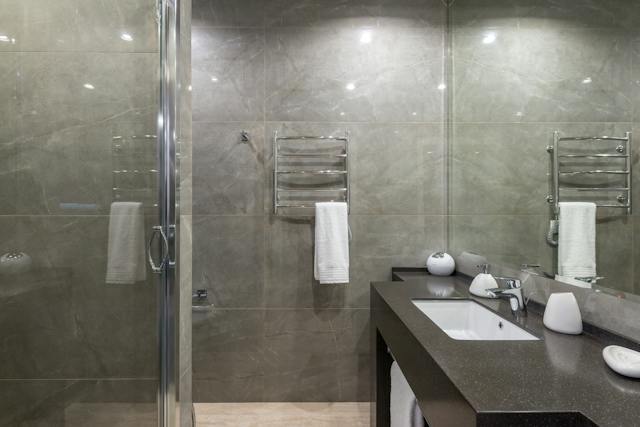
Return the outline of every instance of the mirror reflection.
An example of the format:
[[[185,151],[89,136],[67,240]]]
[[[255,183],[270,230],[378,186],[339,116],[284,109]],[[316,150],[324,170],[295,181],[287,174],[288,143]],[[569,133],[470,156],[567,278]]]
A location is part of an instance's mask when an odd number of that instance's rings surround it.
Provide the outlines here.
[[[616,293],[640,293],[639,273],[633,267],[640,250],[637,242],[640,230],[635,224],[638,211],[634,205],[636,151],[633,140],[636,120],[639,69],[636,32],[625,1],[614,6],[594,3],[590,8],[567,2],[557,5],[531,5],[527,0],[516,0],[497,9],[466,1],[453,3],[450,8],[451,78],[450,166],[449,234],[452,250],[468,250],[482,254],[492,263],[520,269],[523,264],[529,265],[528,271],[545,275],[576,286],[609,289]]]

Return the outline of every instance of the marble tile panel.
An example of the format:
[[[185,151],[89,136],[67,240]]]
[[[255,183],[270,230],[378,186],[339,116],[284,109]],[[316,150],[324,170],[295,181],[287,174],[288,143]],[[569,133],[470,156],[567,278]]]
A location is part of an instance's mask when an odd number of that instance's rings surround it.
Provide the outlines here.
[[[371,281],[379,281],[390,280],[391,266],[423,266],[430,254],[439,250],[443,250],[445,243],[445,227],[444,216],[360,215],[353,215],[351,224],[353,235],[351,265],[351,281],[348,286],[348,297],[347,302],[349,307],[367,308],[369,304],[369,289]]]
[[[193,0],[192,21],[192,27],[260,27],[264,26],[265,7],[273,2],[262,0]]]
[[[209,301],[217,307],[251,308],[262,307],[263,303],[264,253],[264,224],[261,216],[198,216],[193,218],[193,231],[194,235],[193,246],[193,283],[194,289],[209,289]]]
[[[22,51],[83,51],[106,52],[158,52],[158,40],[156,18],[156,8],[154,2],[143,0],[117,0],[108,2],[92,3],[79,0],[61,0],[56,3],[56,7],[51,7],[46,0],[28,0],[19,2],[19,13],[22,17],[22,25],[19,37],[16,37],[16,46]]]
[[[19,137],[18,120],[20,113],[20,54],[0,51],[0,96],[2,100],[0,104],[0,113],[4,118],[2,126],[0,128],[0,147],[15,140]]]
[[[179,268],[179,347],[179,371],[181,375],[191,375],[192,367],[192,356],[193,352],[192,337],[193,324],[192,317],[192,264],[193,254],[192,217],[183,215],[180,216],[179,233],[180,245],[178,262]]]
[[[597,275],[605,278],[597,283],[602,286],[634,294],[633,276],[634,272],[634,247],[633,243],[634,235],[634,218],[627,216],[607,216],[598,219],[596,226],[596,257]]]
[[[246,214],[259,215],[263,213],[264,184],[266,177],[264,154],[264,127],[258,122],[225,124],[194,122],[194,153],[193,210],[194,214],[213,214],[236,215]],[[243,142],[240,135],[244,131],[249,133],[249,142]]]
[[[3,184],[0,188],[0,214],[13,214],[16,210],[17,181],[16,174],[18,159],[19,131],[17,126],[19,114],[19,54],[13,53],[0,53],[0,100],[0,116],[4,118],[0,130],[0,179]]]
[[[193,121],[255,121],[264,119],[264,31],[259,29],[194,27],[192,35],[192,69]]]
[[[445,199],[444,188],[444,130],[442,125],[384,125],[355,126],[352,135],[352,181],[351,214],[444,214]]]
[[[380,8],[378,0],[271,0],[265,2],[265,23],[267,27],[322,27],[326,28],[341,27],[371,26],[376,25]]]
[[[248,379],[262,377],[264,373],[263,359],[264,361],[265,314],[263,310],[214,309],[207,314],[205,318],[195,323],[193,327],[193,375],[195,380],[238,381],[244,382]]]
[[[546,149],[552,139],[552,125],[494,124],[458,124],[453,126],[452,157],[449,191],[452,214],[545,214],[550,210],[545,198],[549,193],[549,179],[550,157]]]
[[[625,0],[608,0],[593,2],[588,0],[566,1],[542,0],[535,0],[530,2],[522,2],[520,25],[524,27],[529,26],[536,26],[540,28],[554,28],[560,26],[564,28],[602,28],[632,30],[636,28],[640,18],[638,14],[640,10],[638,3]]]
[[[271,309],[266,311],[265,326],[265,373],[269,375],[292,373],[303,371],[312,372],[318,370],[324,370],[337,358],[337,350],[333,331],[331,325],[331,318],[339,315],[339,310],[290,309],[286,310]]]
[[[264,377],[251,377],[222,380],[213,380],[209,379],[201,380],[194,376],[193,385],[193,402],[258,402],[263,400],[264,381]]]
[[[554,249],[546,243],[549,220],[548,215],[454,215],[449,217],[450,236],[451,242],[450,250],[455,257],[463,251],[469,251],[484,255],[488,260],[490,264],[501,264],[517,269],[522,263],[541,264],[543,271],[553,271],[554,259]]]
[[[381,0],[378,18],[378,26],[401,27],[413,26],[420,27],[439,28],[443,30],[447,24],[446,14],[447,8],[441,0]]]
[[[131,427],[150,424],[157,414],[155,401],[157,384],[154,380],[0,380],[3,407],[1,421],[3,425],[17,425],[30,427],[49,426],[77,426],[84,425],[108,426]]]
[[[545,199],[551,190],[550,172],[551,158],[545,147],[553,144],[553,132],[557,130],[564,136],[591,135],[623,135],[631,128],[629,123],[587,123],[499,124],[457,124],[453,126],[451,182],[449,188],[453,214],[544,214],[548,212],[549,206]],[[603,152],[614,152],[616,144],[602,145]],[[568,185],[578,182],[565,181],[561,184]],[[568,193],[564,192],[565,197],[575,197]],[[572,149],[580,149],[574,145]]]
[[[6,52],[19,51],[21,46],[20,45],[24,29],[25,11],[24,1],[20,0],[5,0],[3,3],[3,10],[0,33],[0,52]]]
[[[337,364],[338,379],[340,390],[340,394],[339,401],[347,401],[366,402],[370,400],[370,371],[371,359],[368,353],[358,353],[346,355],[339,360]]]
[[[625,32],[595,29],[566,29],[510,28],[495,30],[465,28],[453,34],[455,56],[453,68],[454,102],[453,108],[454,120],[468,122],[518,122],[522,121],[587,122],[629,121],[631,117],[631,100],[629,96],[632,86],[630,54],[630,41]]]
[[[320,285],[314,278],[313,250],[314,230],[313,223],[308,219],[283,216],[271,216],[267,228],[265,255],[265,306],[276,308],[305,308],[340,307],[344,305],[348,287],[341,285]]]
[[[305,368],[295,371],[277,371],[270,373],[264,377],[264,393],[261,401],[268,402],[332,402],[339,401],[340,392],[338,374],[335,367],[336,362],[327,362],[312,368]]]
[[[443,81],[442,38],[440,32],[423,28],[347,28],[340,27],[331,30],[291,28],[271,29],[267,31],[266,76],[266,120],[325,121],[398,121],[402,122],[431,121],[440,122],[443,117],[443,91],[437,88]],[[337,58],[331,62],[326,58]]]
[[[145,113],[155,113],[158,94],[158,74],[157,69],[158,55],[154,53],[127,54],[105,53],[50,53],[39,52],[21,54],[21,72],[19,131],[22,137],[37,137],[73,127],[95,125],[111,119],[133,117]],[[148,133],[155,134],[155,128]]]

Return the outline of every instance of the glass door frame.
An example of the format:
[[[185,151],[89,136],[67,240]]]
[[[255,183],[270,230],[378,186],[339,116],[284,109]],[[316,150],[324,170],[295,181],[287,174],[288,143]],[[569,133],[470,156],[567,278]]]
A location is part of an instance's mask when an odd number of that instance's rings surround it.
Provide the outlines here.
[[[159,376],[157,400],[158,404],[158,425],[162,427],[175,427],[179,422],[178,388],[179,292],[178,250],[179,246],[179,208],[177,202],[178,186],[176,157],[177,153],[177,135],[179,135],[178,83],[178,58],[180,43],[180,0],[157,0],[159,24],[160,60],[160,98],[158,116],[158,157],[159,161],[158,204],[158,225],[166,240],[158,242],[162,268],[158,278],[158,336]]]

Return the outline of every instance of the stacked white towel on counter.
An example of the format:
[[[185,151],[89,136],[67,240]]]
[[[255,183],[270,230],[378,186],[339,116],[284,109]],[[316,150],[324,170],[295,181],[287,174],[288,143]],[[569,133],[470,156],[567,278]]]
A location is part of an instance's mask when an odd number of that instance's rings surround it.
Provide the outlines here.
[[[596,277],[596,207],[595,203],[579,202],[560,202],[558,238],[558,275],[571,278],[582,277]]]
[[[146,280],[146,274],[143,209],[142,203],[136,202],[114,202],[111,206],[109,226],[107,270],[106,275],[106,283],[113,284],[132,284],[138,281]]]
[[[314,278],[323,284],[349,283],[349,233],[347,204],[342,202],[322,202],[316,203],[314,259]]]
[[[425,425],[423,417],[418,405],[416,398],[407,381],[395,360],[392,364],[390,373],[391,379],[390,417],[390,427],[424,427]]]

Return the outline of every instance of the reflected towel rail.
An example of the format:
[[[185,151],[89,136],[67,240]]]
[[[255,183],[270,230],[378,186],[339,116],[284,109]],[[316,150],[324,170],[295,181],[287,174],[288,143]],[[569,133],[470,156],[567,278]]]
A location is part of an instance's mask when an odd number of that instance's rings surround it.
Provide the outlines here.
[[[547,196],[547,202],[553,206],[553,212],[557,220],[559,213],[560,190],[586,192],[618,192],[614,201],[595,201],[596,206],[608,208],[625,208],[630,215],[632,211],[632,132],[627,132],[624,137],[596,136],[560,137],[559,131],[555,131],[553,137],[553,145],[548,146],[547,150],[551,156],[551,187],[552,193]],[[578,141],[613,141],[621,143],[612,148],[615,153],[595,153],[575,152],[575,146],[572,145],[574,152],[561,152],[560,142],[574,142]],[[590,187],[582,186],[573,187],[560,185],[561,177],[578,176],[585,176],[588,175],[619,175],[624,178],[625,182],[617,182],[617,186],[613,186],[616,182],[610,182],[600,185],[589,182],[584,182]],[[619,161],[615,166],[622,169],[600,169],[572,170],[585,165],[565,164],[560,163],[562,158],[607,159],[624,159],[624,168]],[[561,150],[568,151],[572,148],[565,145]],[[562,169],[569,166],[571,170]]]
[[[348,136],[341,137],[329,136],[277,136],[277,131],[275,139],[280,140],[330,140],[348,142]]]
[[[337,170],[316,170],[318,171],[310,170],[286,170],[284,171],[277,171],[277,173],[282,174],[299,174],[322,175],[342,175],[347,174],[347,171]]]
[[[590,170],[586,171],[579,171],[557,172],[562,175],[570,175],[591,174],[628,174],[631,172],[624,170],[620,171],[596,170]]]
[[[620,137],[598,136],[583,136],[581,137],[559,137],[558,139],[559,143],[561,141],[614,141],[627,142],[629,138],[625,137]]]
[[[565,154],[563,155],[559,155],[560,158],[628,158],[629,156],[630,155],[622,154]]]
[[[605,191],[603,192],[610,191],[629,191],[629,188],[625,187],[565,187],[561,186],[559,190],[578,191]]]
[[[346,158],[346,154],[327,155],[323,154],[311,153],[292,153],[290,154],[279,154],[278,157],[281,158],[299,157],[304,158],[309,158],[316,157],[328,159],[335,158]]]

